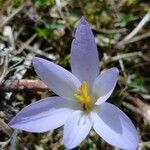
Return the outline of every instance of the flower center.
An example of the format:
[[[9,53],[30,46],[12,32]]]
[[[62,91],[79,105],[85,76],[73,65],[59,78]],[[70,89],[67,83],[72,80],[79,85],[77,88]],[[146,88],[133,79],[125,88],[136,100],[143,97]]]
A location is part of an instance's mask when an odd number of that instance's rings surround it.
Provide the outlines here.
[[[89,111],[91,108],[91,97],[89,95],[89,87],[87,82],[85,81],[80,85],[79,89],[79,93],[78,94],[74,94],[75,99],[81,103],[83,104],[83,108],[85,111]]]

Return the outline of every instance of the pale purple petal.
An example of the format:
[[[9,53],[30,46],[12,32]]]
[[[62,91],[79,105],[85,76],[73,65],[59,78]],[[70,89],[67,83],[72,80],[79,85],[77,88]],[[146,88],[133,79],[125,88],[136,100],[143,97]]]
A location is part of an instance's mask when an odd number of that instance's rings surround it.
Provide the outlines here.
[[[109,98],[113,91],[116,85],[119,73],[119,70],[116,68],[114,67],[112,68],[102,72],[97,78],[94,82],[92,91],[93,91],[94,96],[98,99],[96,103],[98,105],[102,104],[104,102]]]
[[[138,146],[139,142],[139,138],[136,130],[130,119],[118,108],[116,106],[109,103],[103,103],[102,105],[98,106],[99,108],[100,109],[96,112],[92,114],[93,119],[94,123],[93,127],[98,134],[107,142],[112,145],[118,147],[122,149],[131,150],[136,150],[136,149]]]
[[[29,105],[24,108],[10,121],[9,126],[13,127],[11,128],[19,129],[30,132],[45,132],[50,130],[55,129],[63,125],[66,120],[70,114],[74,111],[74,105],[75,105],[73,101],[65,100],[59,97],[49,97],[33,103]]]
[[[65,123],[64,128],[64,134],[63,138],[65,146],[69,149],[75,148],[76,147],[85,139],[89,132],[92,126],[92,122],[90,118],[91,117],[87,115],[80,111],[77,111],[75,112],[71,115],[70,116]]]
[[[90,87],[92,87],[93,82],[96,77],[98,76],[99,72],[99,60],[98,53],[94,38],[93,34],[87,22],[84,17],[82,17],[79,24],[78,23],[77,29],[75,34],[75,38],[72,43],[71,50],[71,66],[73,74],[79,79],[80,79],[81,82],[86,81],[89,83]]]
[[[35,57],[34,56],[33,61],[34,68],[36,72],[41,79],[50,89],[51,90],[60,96],[67,99],[72,99],[75,97],[73,96],[77,91],[77,90],[81,83],[80,82],[74,75],[65,69],[60,66],[57,65],[51,62],[41,58]]]

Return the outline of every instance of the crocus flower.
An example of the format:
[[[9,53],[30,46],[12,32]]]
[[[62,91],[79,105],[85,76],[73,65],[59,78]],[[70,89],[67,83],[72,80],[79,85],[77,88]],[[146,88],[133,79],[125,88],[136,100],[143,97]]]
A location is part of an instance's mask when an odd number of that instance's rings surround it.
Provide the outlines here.
[[[35,57],[33,59],[33,64],[36,72],[43,82],[54,92],[60,96],[48,97],[43,99],[39,101],[33,103],[24,108],[13,118],[9,124],[12,128],[19,129],[30,132],[40,133],[55,129],[63,125],[64,125],[64,132],[63,137],[64,145],[69,149],[75,148],[77,146],[85,139],[92,127],[105,141],[114,146],[121,148],[121,149],[134,150],[138,147],[139,141],[137,132],[134,126],[128,117],[118,108],[114,105],[110,103],[106,102],[112,93],[115,87],[117,81],[119,70],[114,67],[110,69],[100,72],[99,67],[99,60],[98,53],[93,34],[89,26],[84,17],[82,17],[79,24],[78,24],[74,39],[71,46],[71,67],[72,73],[61,67],[51,62],[41,58]]]

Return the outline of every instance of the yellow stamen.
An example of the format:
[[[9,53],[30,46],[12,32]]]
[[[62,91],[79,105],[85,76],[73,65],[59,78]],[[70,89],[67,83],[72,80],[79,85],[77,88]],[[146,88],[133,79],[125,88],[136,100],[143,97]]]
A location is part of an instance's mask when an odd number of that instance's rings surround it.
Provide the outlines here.
[[[83,84],[80,85],[79,89],[79,93],[78,94],[74,94],[75,99],[81,103],[83,104],[83,108],[87,111],[90,110],[91,106],[91,99],[89,95],[89,89],[88,84],[85,80],[83,83]]]

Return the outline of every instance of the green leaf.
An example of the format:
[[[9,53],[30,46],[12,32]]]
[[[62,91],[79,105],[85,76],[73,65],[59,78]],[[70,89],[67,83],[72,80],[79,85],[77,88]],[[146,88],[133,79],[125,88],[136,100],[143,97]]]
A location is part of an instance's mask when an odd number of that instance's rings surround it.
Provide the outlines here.
[[[35,5],[38,7],[42,7],[53,6],[55,4],[55,0],[35,0]]]
[[[125,27],[132,19],[133,21],[134,16],[131,14],[123,14],[120,19],[120,25],[121,27]]]
[[[44,38],[48,37],[50,34],[50,30],[46,28],[42,29],[43,28],[36,27],[35,29],[37,33],[38,36]]]
[[[60,29],[65,28],[65,24],[59,23],[49,23],[51,24],[46,24],[46,28],[49,29],[53,30],[54,29]]]

